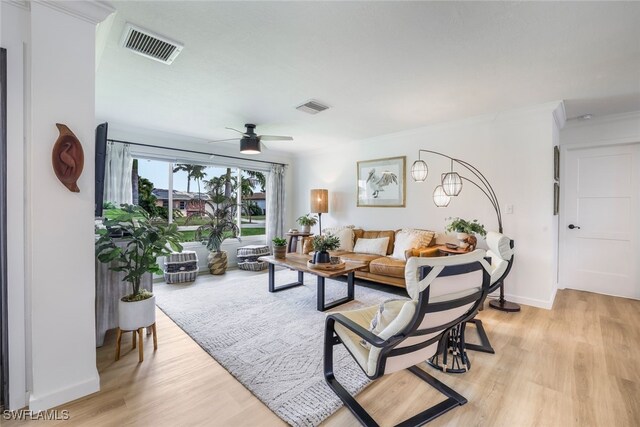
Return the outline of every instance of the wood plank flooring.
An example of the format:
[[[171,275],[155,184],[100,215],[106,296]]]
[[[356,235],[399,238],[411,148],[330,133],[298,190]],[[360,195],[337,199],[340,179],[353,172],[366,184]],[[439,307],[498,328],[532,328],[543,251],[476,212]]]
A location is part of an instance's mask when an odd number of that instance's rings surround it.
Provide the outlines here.
[[[470,352],[472,367],[468,373],[457,375],[440,373],[423,365],[430,373],[466,397],[470,402],[433,421],[429,426],[640,426],[640,302],[577,291],[558,291],[554,308],[550,311],[524,306],[520,313],[503,313],[488,308],[479,314],[497,354]],[[286,425],[206,353],[165,315],[159,309],[157,321],[159,348],[154,354],[151,335],[144,338],[144,362],[139,365],[137,351],[131,349],[130,335],[124,336],[121,360],[114,362],[115,333],[109,333],[103,347],[98,350],[98,366],[101,378],[101,392],[58,408],[69,410],[71,420],[56,422],[36,421],[40,424],[74,426],[279,426]],[[382,426],[392,425],[443,399],[410,372],[399,372],[376,382],[362,392],[357,398]],[[325,426],[358,426],[356,419],[343,407],[325,422]],[[33,423],[2,420],[2,425],[9,427]],[[468,341],[475,341],[474,332],[469,330]]]

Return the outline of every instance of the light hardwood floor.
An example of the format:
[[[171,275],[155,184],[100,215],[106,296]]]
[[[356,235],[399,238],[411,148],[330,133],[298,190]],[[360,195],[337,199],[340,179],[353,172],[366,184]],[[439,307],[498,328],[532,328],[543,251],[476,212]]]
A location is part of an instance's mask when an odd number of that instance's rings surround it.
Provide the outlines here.
[[[640,302],[576,291],[558,291],[554,307],[551,311],[524,306],[520,313],[510,314],[487,309],[480,314],[497,354],[471,353],[472,370],[462,375],[444,374],[424,366],[429,372],[466,397],[470,402],[433,421],[429,426],[640,426]],[[286,425],[206,353],[165,315],[158,309],[158,329],[159,349],[154,354],[151,337],[145,337],[145,361],[139,365],[137,351],[130,349],[130,335],[123,337],[123,353],[120,361],[114,362],[115,334],[111,330],[103,347],[98,350],[98,366],[101,378],[101,392],[60,407],[70,411],[71,420],[44,424],[107,426],[278,426]],[[443,399],[411,373],[400,372],[373,383],[357,397],[382,426],[391,425]],[[357,422],[346,409],[342,408],[325,422],[325,426],[358,426]],[[2,420],[7,427],[28,424]],[[469,331],[469,342],[474,340],[474,333]]]

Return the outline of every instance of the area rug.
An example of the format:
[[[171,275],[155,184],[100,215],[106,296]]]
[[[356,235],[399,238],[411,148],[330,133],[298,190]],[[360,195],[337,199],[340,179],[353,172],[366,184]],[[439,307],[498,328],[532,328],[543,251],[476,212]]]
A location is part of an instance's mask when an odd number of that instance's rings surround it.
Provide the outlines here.
[[[326,313],[316,311],[316,276],[305,274],[305,285],[270,294],[267,289],[267,274],[243,272],[226,277],[202,276],[192,285],[154,285],[157,305],[208,353],[283,420],[293,426],[316,426],[342,406],[341,402],[324,381],[322,365],[323,361],[323,336]],[[350,393],[357,394],[370,382],[341,345],[335,348],[336,376]],[[331,311],[347,310],[370,306],[395,296],[376,290],[356,285],[354,301],[337,307]],[[346,283],[326,280],[326,299],[330,301],[346,295]],[[297,273],[284,270],[276,272],[276,284],[282,284],[297,281]]]

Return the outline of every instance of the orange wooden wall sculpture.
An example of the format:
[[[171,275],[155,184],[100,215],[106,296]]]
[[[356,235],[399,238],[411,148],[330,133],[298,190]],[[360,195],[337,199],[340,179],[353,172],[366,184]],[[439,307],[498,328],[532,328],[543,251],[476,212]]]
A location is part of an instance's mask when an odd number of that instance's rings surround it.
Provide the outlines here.
[[[83,170],[84,162],[84,154],[81,144],[75,135],[66,125],[57,123],[56,125],[60,133],[52,152],[52,162],[54,171],[58,179],[72,192],[80,192],[77,182]]]

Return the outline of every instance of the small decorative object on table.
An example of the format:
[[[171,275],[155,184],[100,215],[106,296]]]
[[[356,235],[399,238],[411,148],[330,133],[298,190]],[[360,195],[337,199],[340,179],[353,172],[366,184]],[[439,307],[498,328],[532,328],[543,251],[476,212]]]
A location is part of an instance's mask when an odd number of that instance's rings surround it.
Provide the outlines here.
[[[313,237],[312,243],[315,254],[313,261],[316,264],[323,264],[321,263],[330,264],[331,262],[331,257],[328,251],[335,250],[340,247],[340,240],[338,237],[331,234],[324,235],[317,235]]]
[[[456,238],[459,240],[459,248],[465,249],[474,250],[477,243],[477,238],[472,234],[478,234],[484,237],[486,235],[486,231],[483,225],[479,223],[477,219],[470,221],[465,220],[458,217],[453,218],[449,217],[450,222],[445,229],[449,232],[457,232]]]
[[[197,278],[198,270],[198,258],[195,251],[185,251],[177,253],[172,253],[166,257],[164,265],[164,278],[166,283],[169,284],[192,282]]]
[[[296,220],[301,227],[301,232],[304,233],[310,233],[310,231],[311,227],[316,225],[318,221],[318,217],[309,213],[302,216],[301,216]],[[292,232],[291,229],[290,232]]]
[[[237,249],[238,268],[248,271],[260,271],[266,269],[269,265],[265,262],[259,261],[258,258],[262,256],[266,256],[270,255],[270,248],[266,245],[247,245]]]
[[[284,259],[286,256],[286,246],[287,242],[285,238],[277,237],[272,239],[273,245],[273,250],[274,256],[275,258]]]

